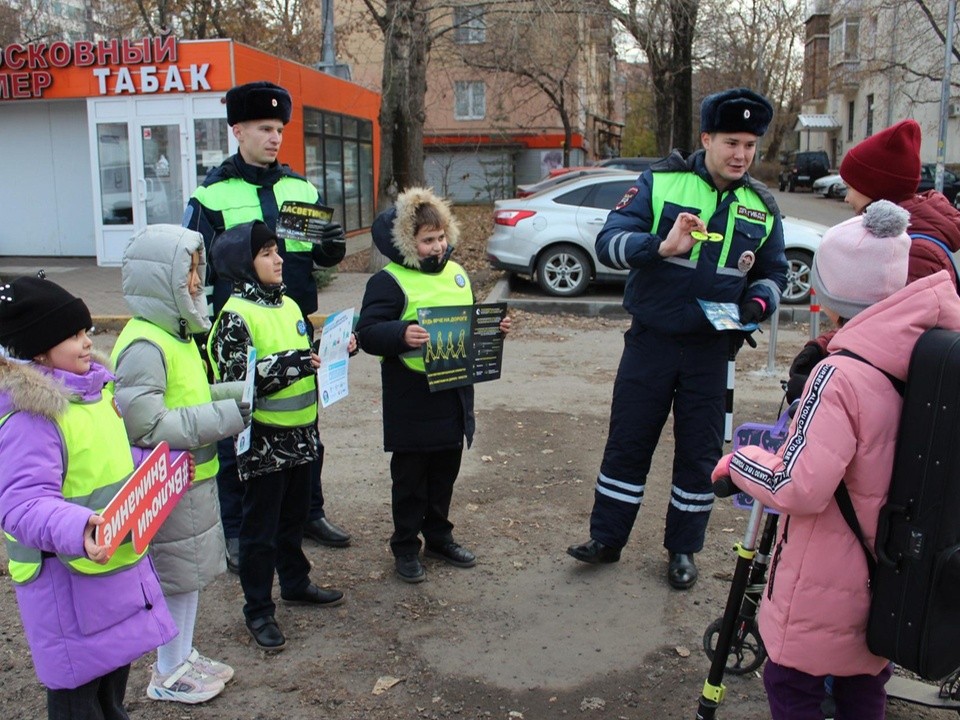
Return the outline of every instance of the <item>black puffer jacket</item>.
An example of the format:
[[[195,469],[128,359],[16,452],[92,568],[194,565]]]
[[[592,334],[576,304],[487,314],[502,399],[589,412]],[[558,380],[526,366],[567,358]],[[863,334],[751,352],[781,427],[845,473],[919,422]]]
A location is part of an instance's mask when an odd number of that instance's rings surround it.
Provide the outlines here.
[[[411,322],[400,320],[405,310],[406,296],[392,275],[382,270],[368,280],[356,331],[361,348],[371,354],[381,356],[384,439],[385,452],[428,452],[461,447],[466,436],[468,448],[474,435],[473,387],[469,386],[430,393],[425,375],[409,370],[398,356],[413,349],[403,341],[404,330]],[[371,230],[377,249],[393,262],[418,269],[413,227],[416,208],[425,202],[434,203],[445,221],[448,246],[454,247],[459,234],[458,227],[447,205],[427,190],[413,188],[400,195],[396,207],[377,217]]]

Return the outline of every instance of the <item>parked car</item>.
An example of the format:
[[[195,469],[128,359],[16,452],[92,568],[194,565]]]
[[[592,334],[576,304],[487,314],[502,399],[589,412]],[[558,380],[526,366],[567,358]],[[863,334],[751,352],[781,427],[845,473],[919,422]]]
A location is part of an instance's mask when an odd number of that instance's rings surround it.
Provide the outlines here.
[[[845,197],[847,191],[847,187],[839,174],[834,173],[820,178],[813,183],[812,188],[813,193],[821,196],[827,198],[841,199]]]
[[[625,281],[627,272],[602,265],[596,257],[595,240],[609,212],[636,181],[636,175],[629,171],[615,173],[587,175],[528,197],[497,201],[494,205],[494,231],[487,241],[487,257],[493,267],[533,278],[544,292],[550,295],[571,297],[582,294],[592,281]],[[812,260],[826,226],[785,217],[783,221],[788,265],[788,285],[782,297],[786,303],[803,303],[809,300]]]
[[[960,194],[960,179],[953,173],[944,169],[943,193],[950,201],[956,203],[957,196]],[[921,165],[921,177],[917,192],[924,192],[928,190],[934,189],[935,183],[936,167],[936,163],[925,163]]]
[[[597,163],[597,167],[604,167],[634,171],[638,174],[648,169],[650,165],[658,161],[661,158],[647,157],[618,157],[614,158],[607,158]]]
[[[594,167],[575,168],[565,168],[565,172],[561,174],[548,174],[548,176],[534,183],[522,184],[517,186],[516,193],[516,197],[523,198],[585,176],[600,174],[607,174],[617,171],[604,168]]]
[[[797,187],[811,187],[816,180],[829,174],[829,159],[825,151],[793,151],[781,158],[781,168],[778,179],[779,191],[785,191],[794,192]]]

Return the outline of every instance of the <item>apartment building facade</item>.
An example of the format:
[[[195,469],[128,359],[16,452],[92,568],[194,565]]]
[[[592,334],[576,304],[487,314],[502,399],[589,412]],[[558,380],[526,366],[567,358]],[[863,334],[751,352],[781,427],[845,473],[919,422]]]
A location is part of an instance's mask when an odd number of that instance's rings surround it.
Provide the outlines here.
[[[917,4],[882,0],[814,0],[809,4],[806,20],[803,85],[803,105],[796,127],[800,149],[826,150],[834,167],[838,166],[847,150],[875,132],[905,118],[915,119],[922,128],[921,158],[925,162],[936,162],[941,116],[941,81],[945,68],[944,43]],[[947,164],[960,164],[960,92],[952,88],[946,108],[945,160]],[[946,27],[948,2],[928,4],[934,21],[941,30]],[[954,83],[960,82],[960,69],[953,59],[951,74]]]
[[[613,32],[609,21],[600,14],[589,12],[589,3],[555,3],[553,12],[547,12],[543,2],[483,3],[472,1],[432,8],[429,25],[431,35],[424,131],[426,181],[441,193],[459,202],[485,202],[513,195],[516,184],[534,181],[563,163],[566,148],[569,165],[581,164],[619,152],[622,118],[615,117]],[[338,0],[335,8],[338,61],[350,65],[352,81],[379,91],[383,65],[383,35],[360,0]],[[560,110],[568,117],[565,129]]]

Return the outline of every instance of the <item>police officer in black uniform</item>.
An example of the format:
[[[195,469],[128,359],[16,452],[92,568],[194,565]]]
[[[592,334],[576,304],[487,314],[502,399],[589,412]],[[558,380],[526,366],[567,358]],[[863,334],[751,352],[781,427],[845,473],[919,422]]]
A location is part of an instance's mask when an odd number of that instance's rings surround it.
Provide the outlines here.
[[[694,554],[701,550],[713,499],[709,475],[722,453],[727,364],[731,348],[743,343],[744,333],[719,332],[708,320],[699,300],[736,304],[742,325],[759,322],[775,312],[786,281],[786,263],[779,209],[767,188],[747,175],[759,141],[772,119],[772,107],[765,98],[743,87],[710,95],[701,103],[701,149],[690,155],[677,150],[642,174],[608,218],[596,241],[597,256],[607,266],[630,270],[623,303],[634,320],[625,337],[624,349],[614,387],[609,433],[595,490],[588,542],[567,548],[570,556],[587,563],[618,562],[642,502],[651,459],[668,416],[673,412],[675,444],[672,484],[664,540],[669,556],[667,580],[674,589],[688,589],[698,580]]]

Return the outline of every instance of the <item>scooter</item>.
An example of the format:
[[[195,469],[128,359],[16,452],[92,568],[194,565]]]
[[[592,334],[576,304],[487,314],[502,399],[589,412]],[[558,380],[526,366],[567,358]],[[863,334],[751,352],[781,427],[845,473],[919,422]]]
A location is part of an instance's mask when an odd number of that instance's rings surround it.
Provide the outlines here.
[[[767,656],[757,625],[757,612],[765,585],[770,553],[775,541],[779,515],[738,490],[726,477],[714,483],[714,491],[718,498],[736,495],[735,504],[751,510],[743,540],[736,545],[737,562],[723,615],[708,626],[703,636],[703,649],[712,663],[698,704],[697,720],[713,720],[725,694],[723,674],[745,675],[760,669]],[[960,668],[936,685],[895,675],[885,685],[888,699],[896,699],[933,708],[950,709],[960,712]],[[753,444],[774,451],[785,441],[793,406],[784,411],[775,425],[745,424],[737,428],[733,446],[734,450],[743,445]]]

